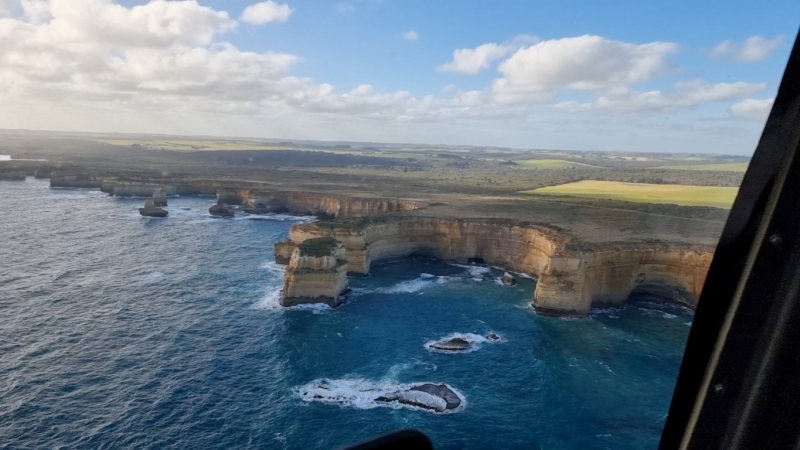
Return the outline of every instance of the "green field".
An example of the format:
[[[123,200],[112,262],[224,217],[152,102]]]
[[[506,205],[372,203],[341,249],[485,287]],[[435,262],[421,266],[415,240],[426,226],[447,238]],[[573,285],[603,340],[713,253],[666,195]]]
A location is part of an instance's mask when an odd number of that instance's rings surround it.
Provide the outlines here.
[[[525,194],[574,196],[589,198],[618,200],[641,203],[675,204],[682,206],[705,206],[729,209],[734,200],[739,188],[729,187],[678,185],[631,183],[608,181],[582,180],[582,181],[519,192]]]
[[[527,160],[519,160],[513,161],[519,166],[523,168],[550,169],[562,169],[571,167],[592,168],[597,168],[597,166],[565,160],[555,159],[529,159]]]
[[[717,163],[703,164],[681,165],[677,165],[654,167],[660,169],[690,170],[713,171],[722,171],[745,172],[749,164],[748,162],[732,162],[730,163]]]

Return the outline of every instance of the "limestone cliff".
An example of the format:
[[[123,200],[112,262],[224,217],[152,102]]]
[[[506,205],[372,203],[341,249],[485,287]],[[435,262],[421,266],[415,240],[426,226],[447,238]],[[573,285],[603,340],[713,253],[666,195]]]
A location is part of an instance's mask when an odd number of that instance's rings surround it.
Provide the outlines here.
[[[233,188],[222,188],[217,193],[218,204],[241,205],[246,212],[261,214],[268,213],[287,213],[335,218],[343,218],[360,217],[380,215],[395,212],[412,210],[424,207],[424,203],[410,200],[388,199],[355,198],[339,195],[329,195],[307,192],[270,191],[261,189]]]
[[[50,187],[86,188],[100,188],[102,180],[94,176],[85,174],[63,174],[53,171],[50,175]]]
[[[345,259],[345,249],[338,241],[325,237],[308,240],[300,244],[294,249],[284,276],[283,294],[280,301],[282,306],[291,306],[307,303],[324,303],[335,307],[341,303],[341,296],[347,288],[347,276],[348,265]]]
[[[550,228],[502,220],[463,220],[419,217],[387,216],[371,220],[320,222],[292,226],[289,238],[275,245],[276,262],[283,263],[290,261],[298,244],[322,236],[333,237],[345,246],[350,273],[368,274],[372,262],[415,254],[422,254],[446,260],[465,262],[471,258],[482,258],[486,263],[539,277],[533,302],[534,309],[545,314],[586,316],[592,305],[621,305],[634,289],[669,286],[685,292],[687,302],[694,305],[704,282],[712,254],[710,250],[651,244],[627,247],[597,247],[578,250],[569,248],[570,237]]]
[[[164,176],[111,176],[76,174],[61,174],[53,172],[51,178],[51,187],[67,187],[100,188],[101,191],[117,197],[151,197],[158,192],[156,201],[164,199],[159,190],[163,190],[166,196],[179,195],[216,195],[218,205],[241,205],[243,211],[256,214],[275,213],[288,213],[302,215],[312,215],[325,218],[346,218],[372,216],[402,211],[407,211],[425,207],[426,203],[410,200],[375,198],[355,198],[342,195],[332,195],[310,192],[279,191],[264,183],[234,180],[192,179]]]

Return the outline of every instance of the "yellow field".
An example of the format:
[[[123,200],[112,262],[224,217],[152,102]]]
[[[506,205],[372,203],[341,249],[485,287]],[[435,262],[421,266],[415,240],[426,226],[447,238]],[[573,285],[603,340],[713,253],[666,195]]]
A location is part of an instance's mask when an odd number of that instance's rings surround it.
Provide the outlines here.
[[[656,167],[654,168],[663,169],[690,170],[715,171],[722,171],[745,172],[749,164],[746,162],[740,162],[738,163],[716,163],[693,165],[676,165]]]
[[[562,195],[601,199],[609,199],[643,203],[674,204],[685,206],[706,206],[729,209],[734,200],[739,188],[729,187],[678,185],[630,183],[607,181],[584,180],[577,182],[525,191],[520,192],[526,194],[549,195]]]
[[[552,169],[561,169],[571,167],[592,168],[596,168],[597,166],[565,160],[555,159],[531,159],[527,160],[518,160],[514,162],[523,168]]]

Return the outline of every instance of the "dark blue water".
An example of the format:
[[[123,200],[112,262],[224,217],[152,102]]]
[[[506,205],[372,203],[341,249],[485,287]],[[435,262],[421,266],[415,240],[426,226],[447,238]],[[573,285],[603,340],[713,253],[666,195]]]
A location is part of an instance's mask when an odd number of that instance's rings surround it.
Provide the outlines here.
[[[428,433],[439,448],[645,449],[657,446],[691,320],[690,311],[639,299],[621,311],[600,311],[588,319],[568,320],[539,317],[528,308],[535,282],[523,278],[513,289],[495,283],[499,271],[448,265],[426,259],[406,259],[376,266],[371,277],[350,280],[355,292],[348,304],[336,310],[316,309],[283,310],[275,305],[282,270],[273,263],[272,244],[287,235],[291,217],[216,219],[206,216],[212,198],[171,198],[169,219],[142,219],[136,210],[142,201],[114,199],[95,191],[49,189],[46,182],[31,180],[0,184],[0,448],[175,449],[299,449],[336,447],[398,428],[415,427]],[[439,415],[417,410],[380,407],[357,393],[360,386],[387,389],[415,381],[447,382],[465,396],[467,404],[461,412]],[[424,343],[459,332],[477,339],[491,331],[504,337],[501,343],[484,342],[476,352],[454,355],[429,352]],[[330,386],[353,395],[338,405],[304,401],[301,395],[323,377]]]

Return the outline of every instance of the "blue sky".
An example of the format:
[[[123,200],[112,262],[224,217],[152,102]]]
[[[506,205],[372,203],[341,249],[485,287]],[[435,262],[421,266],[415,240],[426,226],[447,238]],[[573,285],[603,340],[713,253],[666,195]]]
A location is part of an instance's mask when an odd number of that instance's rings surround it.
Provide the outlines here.
[[[483,1],[351,0],[344,2],[297,0],[259,2],[232,0],[169,1],[113,0],[0,0],[0,44],[9,50],[0,57],[0,127],[94,131],[145,132],[335,140],[465,144],[586,150],[697,152],[750,154],[755,146],[800,22],[800,1],[667,2],[641,1]]]
[[[534,35],[544,40],[592,34],[626,42],[643,43],[658,41],[677,42],[683,49],[670,59],[687,75],[722,81],[777,82],[784,67],[794,35],[800,25],[800,1],[731,1],[722,6],[720,2],[676,1],[664,2],[642,1],[482,1],[358,0],[337,3],[305,0],[289,3],[295,10],[287,23],[267,26],[245,26],[229,38],[241,48],[256,51],[267,49],[299,55],[305,59],[295,68],[298,74],[329,82],[345,90],[366,82],[384,91],[408,90],[417,95],[436,92],[449,84],[456,84],[467,89],[478,89],[489,83],[496,73],[491,71],[472,77],[435,72],[436,66],[448,61],[456,48],[474,47],[489,42],[504,42],[522,34]],[[724,40],[743,41],[754,34],[771,38],[780,35],[785,38],[773,55],[757,65],[710,60],[706,52]],[[251,3],[246,1],[217,1],[200,2],[237,14]],[[399,37],[408,30],[416,30],[421,38],[409,43]],[[350,5],[347,13],[337,13],[339,5]]]

